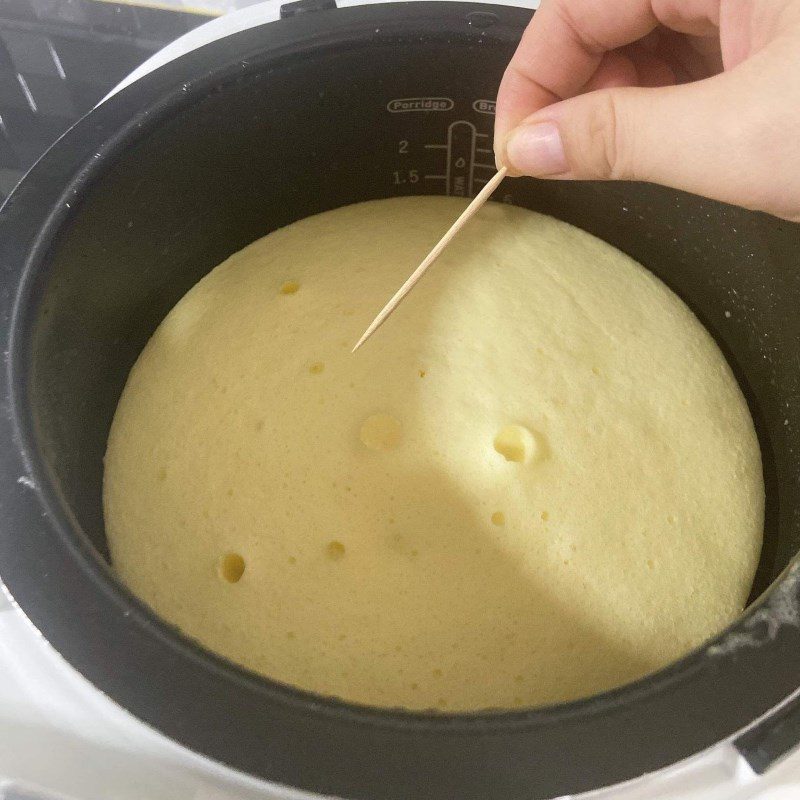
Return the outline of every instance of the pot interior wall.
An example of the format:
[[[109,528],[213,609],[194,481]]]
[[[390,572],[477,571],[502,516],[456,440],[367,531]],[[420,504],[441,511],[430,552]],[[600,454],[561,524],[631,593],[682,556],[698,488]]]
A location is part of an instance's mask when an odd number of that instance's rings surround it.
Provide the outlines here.
[[[512,48],[499,42],[479,44],[472,42],[375,43],[368,51],[356,46],[298,54],[279,61],[253,58],[233,77],[191,85],[170,109],[153,113],[78,196],[48,255],[49,268],[38,287],[30,389],[41,449],[74,520],[102,555],[107,555],[101,507],[103,456],[110,423],[129,369],[157,324],[186,290],[224,258],[269,231],[303,217],[352,202],[410,193],[444,193],[445,182],[422,177],[442,171],[440,149],[423,146],[476,135],[481,149],[490,150],[493,117],[474,108],[474,101],[492,97]],[[498,195],[504,200],[554,215],[596,234],[646,265],[688,303],[723,348],[747,396],[760,435],[768,491],[766,541],[754,592],[762,591],[797,552],[798,454],[792,444],[800,425],[798,410],[800,272],[797,268],[800,228],[773,219],[646,185],[570,184],[507,180]],[[452,110],[389,112],[389,100],[422,97],[450,98]],[[468,190],[465,184],[454,181],[451,191]]]

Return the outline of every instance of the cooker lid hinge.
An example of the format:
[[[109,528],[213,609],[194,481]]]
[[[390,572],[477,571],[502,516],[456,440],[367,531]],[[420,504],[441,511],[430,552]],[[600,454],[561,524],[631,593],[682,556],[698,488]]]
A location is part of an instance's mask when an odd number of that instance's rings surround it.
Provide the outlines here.
[[[734,741],[734,745],[756,774],[763,774],[775,763],[785,757],[800,744],[800,698],[796,697],[775,713],[748,730]]]

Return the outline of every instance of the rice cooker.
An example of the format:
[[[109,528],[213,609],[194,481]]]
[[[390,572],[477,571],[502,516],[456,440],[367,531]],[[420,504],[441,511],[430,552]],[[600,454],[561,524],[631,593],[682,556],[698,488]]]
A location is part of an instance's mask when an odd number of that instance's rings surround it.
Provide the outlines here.
[[[200,796],[195,787],[214,774],[216,790],[202,796],[336,797],[381,800],[596,797],[797,797],[799,759],[782,760],[800,740],[800,337],[800,225],[648,184],[505,180],[494,199],[556,216],[602,238],[648,267],[688,304],[721,346],[747,398],[761,444],[767,495],[764,547],[749,607],[729,628],[670,666],[631,684],[576,702],[517,711],[446,714],[371,708],[311,694],[258,676],[205,650],[157,617],[119,582],[108,560],[101,503],[103,456],[111,419],[129,370],[151,333],[178,299],[214,266],[255,239],[303,217],[354,202],[411,194],[474,195],[493,173],[492,133],[497,85],[532,11],[517,6],[455,2],[353,4],[328,0],[259,5],[202,27],[157,56],[62,137],[35,165],[0,210],[0,322],[4,359],[0,388],[0,573],[14,604],[40,634],[41,658],[59,654],[84,692],[139,733],[163,742],[163,773],[180,752],[184,794],[139,786],[137,796]],[[133,771],[152,781],[157,768]]]

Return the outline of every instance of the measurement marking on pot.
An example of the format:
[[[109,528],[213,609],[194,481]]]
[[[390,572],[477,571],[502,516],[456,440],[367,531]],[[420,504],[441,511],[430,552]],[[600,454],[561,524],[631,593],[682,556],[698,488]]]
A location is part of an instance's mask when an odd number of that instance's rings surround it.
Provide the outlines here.
[[[494,115],[496,110],[496,101],[484,99],[478,99],[472,102],[472,109],[481,114]]]
[[[448,177],[447,186],[447,194],[453,196],[471,196],[473,192],[473,169],[475,157],[476,137],[477,132],[474,124],[464,120],[459,120],[450,124],[448,128],[447,151],[448,156],[446,172]]]
[[[414,98],[403,98],[392,100],[387,103],[386,109],[391,113],[426,112],[437,111],[448,111],[454,109],[454,100],[444,97],[416,97]]]
[[[474,123],[464,119],[454,121],[448,124],[445,142],[430,142],[422,144],[422,148],[438,161],[438,151],[443,151],[445,164],[439,161],[441,171],[437,170],[433,163],[428,165],[429,169],[433,166],[433,171],[422,174],[421,179],[427,182],[445,182],[444,192],[449,196],[466,197],[474,196],[478,184],[484,185],[486,180],[475,178],[475,171],[494,171],[496,167],[487,156],[493,155],[493,150],[485,145],[491,145],[491,136],[487,133],[479,133]],[[412,177],[408,171],[393,172],[392,181],[395,186],[416,182],[416,175]]]

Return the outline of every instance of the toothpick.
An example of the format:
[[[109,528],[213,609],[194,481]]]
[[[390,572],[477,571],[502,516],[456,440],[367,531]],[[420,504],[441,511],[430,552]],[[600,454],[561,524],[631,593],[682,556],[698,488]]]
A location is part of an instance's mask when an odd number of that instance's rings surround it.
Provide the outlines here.
[[[488,199],[506,175],[507,169],[504,165],[486,184],[426,257],[379,313],[356,344],[351,352],[356,352],[376,331],[396,309],[401,302],[422,277],[427,270],[443,251],[454,237],[479,210]]]

